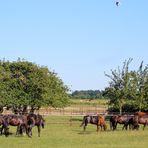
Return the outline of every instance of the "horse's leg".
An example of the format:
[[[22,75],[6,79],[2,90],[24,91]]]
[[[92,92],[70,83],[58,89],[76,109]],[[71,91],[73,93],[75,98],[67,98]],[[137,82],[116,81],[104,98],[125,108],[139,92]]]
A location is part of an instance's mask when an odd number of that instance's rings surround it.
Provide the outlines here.
[[[29,128],[28,125],[25,125],[25,128],[27,136],[30,137],[32,136],[32,130],[33,126],[29,125]]]
[[[9,134],[9,130],[8,126],[4,126],[3,129],[4,127],[4,135],[7,137]]]
[[[127,130],[128,123],[124,123],[123,128],[122,126],[122,130],[126,129]]]
[[[146,124],[143,125],[143,131],[145,128]]]
[[[103,125],[100,125],[101,129],[102,132],[103,130]]]
[[[99,125],[97,125],[97,133],[99,129]]]
[[[5,125],[3,125],[0,130],[1,132],[1,136],[3,133],[2,134],[4,127],[4,126]]]
[[[130,131],[132,129],[132,125],[130,124],[128,124],[129,128]]]
[[[110,130],[113,130],[113,124],[111,120],[110,123]]]
[[[18,125],[17,128],[16,132],[16,136],[19,135],[20,125]]]
[[[40,137],[40,132],[41,130],[40,125],[37,126],[38,130],[38,137]]]
[[[86,130],[87,123],[86,120],[83,127],[84,131]]]
[[[117,127],[117,123],[114,123],[113,126],[113,132]]]

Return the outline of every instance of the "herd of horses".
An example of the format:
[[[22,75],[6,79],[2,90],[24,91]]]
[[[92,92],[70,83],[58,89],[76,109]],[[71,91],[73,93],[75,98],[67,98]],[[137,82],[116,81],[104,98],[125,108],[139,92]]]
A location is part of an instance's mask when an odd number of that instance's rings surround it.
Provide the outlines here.
[[[44,125],[45,121],[41,115],[37,114],[38,115],[31,113],[30,114],[24,115],[9,114],[7,115],[0,115],[0,126],[1,124],[0,132],[1,136],[3,133],[5,136],[9,136],[10,132],[9,134],[9,128],[10,126],[14,126],[18,127],[16,129],[16,135],[23,135],[25,132],[28,137],[32,137],[32,130],[34,126],[37,126],[38,132],[38,136],[40,137],[41,126],[43,129],[44,127]]]
[[[9,136],[9,127],[12,126],[16,126],[16,135],[23,135],[25,132],[28,137],[32,137],[32,131],[33,127],[37,126],[38,132],[38,136],[40,137],[41,126],[43,128],[44,128],[45,122],[44,118],[41,115],[37,114],[29,113],[31,114],[23,115],[10,114],[8,115],[0,115],[0,132],[1,136],[3,133],[6,137]],[[110,130],[114,130],[113,131],[117,129],[117,124],[121,124],[123,125],[122,130],[126,129],[133,130],[138,130],[139,128],[139,124],[142,124],[143,126],[143,131],[148,124],[148,113],[144,112],[137,112],[131,115],[114,115],[110,116],[109,120],[110,126]],[[87,124],[93,124],[97,126],[97,130],[98,132],[101,127],[101,131],[104,130],[104,132],[107,128],[106,120],[104,115],[96,114],[98,115],[87,114],[89,115],[85,115],[83,118],[82,124],[79,126],[83,126],[85,132]]]
[[[137,112],[131,115],[126,114],[124,115],[114,115],[110,116],[109,121],[110,126],[110,130],[114,130],[113,131],[117,129],[117,124],[121,124],[123,125],[122,130],[126,129],[127,131],[127,129],[132,130],[138,130],[139,128],[139,124],[142,124],[143,126],[143,131],[148,124],[148,113],[146,112]],[[95,115],[87,114],[89,115],[85,115],[83,118],[82,124],[79,126],[83,126],[85,132],[86,128],[86,126],[89,124],[93,124],[97,126],[97,131],[98,131],[100,127],[102,131],[103,130],[105,131],[107,129],[107,125],[105,120],[105,116],[101,115]]]

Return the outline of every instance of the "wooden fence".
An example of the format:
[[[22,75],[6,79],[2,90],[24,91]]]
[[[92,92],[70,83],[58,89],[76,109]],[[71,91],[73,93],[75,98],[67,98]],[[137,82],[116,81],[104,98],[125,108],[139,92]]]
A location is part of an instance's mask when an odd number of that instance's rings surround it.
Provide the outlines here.
[[[41,108],[39,111],[35,112],[46,116],[47,114],[47,116],[50,115],[83,115],[91,113],[95,114],[96,113],[104,113],[104,115],[107,111],[107,108],[104,106],[94,106],[94,107],[87,105],[89,106],[84,105],[86,106],[80,106],[80,105],[78,106],[77,105],[73,106],[67,107],[63,109],[57,109],[49,107],[47,108]]]

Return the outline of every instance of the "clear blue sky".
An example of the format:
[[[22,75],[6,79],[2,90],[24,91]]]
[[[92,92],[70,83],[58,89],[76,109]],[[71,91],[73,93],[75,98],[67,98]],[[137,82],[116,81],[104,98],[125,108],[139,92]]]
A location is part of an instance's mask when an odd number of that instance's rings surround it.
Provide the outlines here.
[[[104,87],[108,86],[109,79],[105,77],[104,72],[110,74],[110,69],[117,69],[119,65],[121,68],[124,61],[129,58],[133,58],[130,68],[137,69],[143,59],[145,65],[148,64],[148,0],[120,0],[122,4],[118,7],[115,6],[115,0],[0,0],[0,59],[6,58],[4,59],[11,61],[16,61],[18,57],[22,58],[40,65],[48,66],[50,70],[55,70],[58,74],[58,75],[71,90],[105,89]]]

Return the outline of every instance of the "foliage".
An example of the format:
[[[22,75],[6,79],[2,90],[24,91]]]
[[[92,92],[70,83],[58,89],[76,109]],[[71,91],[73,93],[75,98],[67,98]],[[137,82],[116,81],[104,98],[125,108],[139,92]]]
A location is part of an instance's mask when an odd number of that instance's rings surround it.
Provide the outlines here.
[[[0,61],[0,106],[4,106],[8,108],[13,108],[13,110],[17,110],[19,109],[26,110],[28,106],[29,107],[30,107],[32,111],[39,108],[44,105],[50,105],[54,107],[64,107],[68,102],[68,93],[67,95],[68,90],[67,86],[64,85],[62,81],[57,75],[55,72],[53,72],[49,71],[47,67],[41,66],[36,65],[36,64],[18,59],[18,61],[14,62],[4,61]]]
[[[148,92],[147,94],[148,88],[148,67],[147,65],[144,69],[143,66],[143,62],[141,62],[141,63],[138,70],[137,71],[133,70],[129,71],[129,64],[131,63],[132,59],[128,59],[130,60],[124,62],[122,70],[121,71],[118,67],[118,70],[111,70],[111,75],[105,74],[105,75],[111,79],[110,84],[109,82],[109,87],[105,88],[104,95],[105,96],[107,96],[110,100],[110,102],[109,103],[111,111],[112,109],[119,110],[121,114],[122,111],[133,111],[137,110],[139,111],[143,110],[143,111],[148,109]],[[130,103],[131,101],[132,103],[132,104]]]

